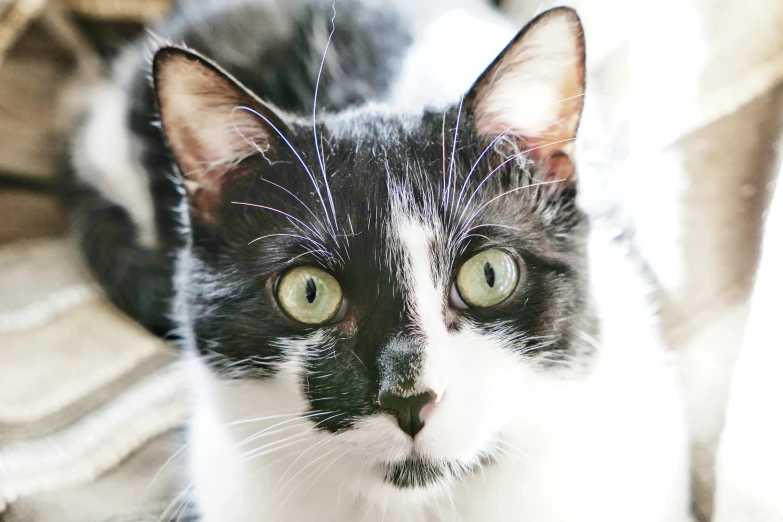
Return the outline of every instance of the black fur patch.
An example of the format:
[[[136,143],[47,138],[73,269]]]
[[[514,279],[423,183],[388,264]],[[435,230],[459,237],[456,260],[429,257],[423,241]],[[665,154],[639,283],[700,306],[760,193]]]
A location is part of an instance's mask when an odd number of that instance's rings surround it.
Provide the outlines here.
[[[381,362],[399,340],[415,345],[419,336],[395,257],[392,211],[402,191],[410,216],[425,215],[444,231],[440,239],[429,246],[434,258],[431,277],[445,288],[442,314],[452,332],[470,325],[500,340],[508,350],[547,363],[575,360],[589,351],[578,338],[577,331],[595,332],[587,304],[585,246],[587,220],[576,204],[575,188],[542,184],[545,175],[527,155],[504,145],[484,153],[490,141],[478,135],[469,107],[426,113],[415,121],[366,113],[338,127],[328,115],[316,130],[322,161],[316,153],[312,126],[289,120],[285,139],[291,144],[242,161],[227,182],[213,222],[203,223],[173,209],[183,207],[172,160],[158,128],[151,90],[141,68],[131,89],[134,101],[129,122],[143,150],[143,164],[151,176],[165,259],[184,246],[178,269],[182,306],[177,312],[190,348],[213,362],[222,375],[262,378],[274,374],[280,363],[296,355],[303,363],[302,387],[313,412],[321,412],[318,428],[333,432],[348,429],[362,416],[380,412],[376,397],[388,367]],[[288,38],[272,38],[279,30],[262,23],[264,12],[228,12],[204,25],[189,20],[186,32],[178,21],[166,33],[212,58],[263,98],[291,112],[308,115],[312,108],[313,89],[322,39],[316,38],[332,14],[308,9],[288,19]],[[404,31],[395,31],[376,13],[344,8],[332,46],[341,68],[326,67],[319,104],[334,111],[380,96],[386,88],[409,39]],[[520,258],[525,274],[513,295],[495,307],[456,309],[448,306],[448,291],[462,262],[486,248],[502,248]],[[299,265],[314,265],[332,274],[342,286],[348,312],[337,323],[318,326],[299,323],[282,312],[274,295],[275,281],[283,272]],[[387,481],[403,486],[430,483],[445,468],[421,461],[414,472],[388,469]],[[149,289],[158,282],[151,274],[137,274],[137,287]],[[169,295],[155,299],[155,311],[168,305]],[[93,263],[111,264],[112,260],[92,259]],[[414,356],[401,368],[415,365]]]
[[[400,488],[409,488],[426,487],[437,483],[446,478],[454,480],[470,474],[476,469],[491,463],[487,458],[474,466],[458,466],[448,461],[433,461],[415,457],[411,457],[403,461],[388,465],[384,473],[384,481]]]

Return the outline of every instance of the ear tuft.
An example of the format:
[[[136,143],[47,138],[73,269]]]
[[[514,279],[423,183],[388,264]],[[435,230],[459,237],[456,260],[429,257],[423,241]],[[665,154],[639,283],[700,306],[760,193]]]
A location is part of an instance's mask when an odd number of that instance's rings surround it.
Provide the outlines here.
[[[573,145],[582,111],[585,88],[585,53],[583,29],[578,16],[573,9],[561,7],[544,12],[524,27],[474,84],[467,98],[472,110],[479,133],[491,137],[504,133],[514,138],[522,151],[529,151],[533,159],[543,164],[548,180],[572,181],[574,177]]]
[[[278,139],[277,133],[285,127],[272,108],[263,103],[229,74],[207,59],[192,51],[175,47],[163,47],[156,53],[153,62],[153,81],[158,103],[162,128],[177,163],[185,179],[184,184],[194,208],[206,218],[210,218],[220,201],[224,186],[241,161],[256,154],[269,152]]]

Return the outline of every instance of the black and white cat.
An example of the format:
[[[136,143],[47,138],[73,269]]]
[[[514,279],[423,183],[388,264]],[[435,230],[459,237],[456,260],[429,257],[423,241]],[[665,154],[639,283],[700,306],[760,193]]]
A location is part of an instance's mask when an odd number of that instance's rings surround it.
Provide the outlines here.
[[[117,305],[159,334],[176,327],[186,347],[190,384],[189,462],[186,494],[203,522],[299,521],[420,521],[688,521],[687,441],[676,389],[651,321],[643,286],[622,248],[589,222],[577,202],[576,138],[585,94],[584,38],[577,14],[564,7],[544,12],[519,32],[490,7],[471,1],[354,0],[234,1],[188,4],[154,31],[155,38],[130,49],[117,60],[113,80],[98,88],[74,140],[69,206],[90,265]]]

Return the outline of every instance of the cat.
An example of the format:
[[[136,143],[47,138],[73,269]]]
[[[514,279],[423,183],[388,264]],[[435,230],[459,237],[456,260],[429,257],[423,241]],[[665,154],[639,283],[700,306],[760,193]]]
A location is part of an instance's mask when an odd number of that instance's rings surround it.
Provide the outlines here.
[[[470,0],[234,1],[186,4],[116,60],[111,80],[97,88],[73,140],[66,200],[74,231],[97,278],[120,308],[159,335],[175,335],[184,346],[190,408],[185,489],[163,516],[175,517],[191,503],[195,519],[207,522],[294,521],[688,521],[687,442],[676,387],[655,330],[644,280],[628,257],[627,237],[607,235],[601,218],[590,223],[584,208],[583,173],[599,175],[577,158],[577,133],[585,104],[585,48],[582,24],[572,8],[545,10],[520,31],[490,7]]]

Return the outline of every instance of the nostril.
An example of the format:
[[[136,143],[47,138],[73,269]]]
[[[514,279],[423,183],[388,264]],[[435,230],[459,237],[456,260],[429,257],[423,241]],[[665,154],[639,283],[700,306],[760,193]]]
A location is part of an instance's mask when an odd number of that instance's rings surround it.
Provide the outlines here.
[[[411,396],[404,396],[388,390],[382,391],[379,397],[379,403],[381,407],[396,416],[399,427],[413,438],[419,433],[424,426],[425,420],[431,410],[428,406],[434,406],[436,395],[434,392],[430,391]]]

